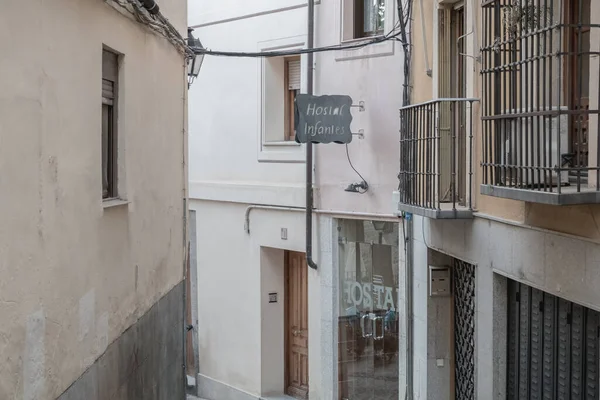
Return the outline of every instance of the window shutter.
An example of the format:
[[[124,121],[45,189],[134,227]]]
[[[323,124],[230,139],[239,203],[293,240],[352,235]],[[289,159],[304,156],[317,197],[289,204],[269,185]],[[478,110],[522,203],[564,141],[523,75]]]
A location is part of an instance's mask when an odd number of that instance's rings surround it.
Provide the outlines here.
[[[536,289],[531,289],[530,306],[530,339],[529,347],[530,355],[529,366],[530,374],[529,381],[530,379],[529,399],[542,399],[543,381],[543,304],[543,292]]]
[[[547,399],[553,399],[555,395],[555,383],[556,379],[555,372],[556,365],[555,352],[555,345],[557,341],[557,335],[556,314],[558,299],[554,296],[546,293],[544,296],[544,305],[543,348],[543,374],[544,378],[543,385],[543,394],[542,398]]]
[[[102,57],[102,90],[103,104],[113,105],[114,100],[116,96],[115,89],[118,76],[118,55],[107,50],[103,50]]]
[[[600,348],[600,316],[598,312],[513,281],[508,281],[509,302],[508,307],[508,316],[507,399],[575,399],[598,400],[600,396],[598,381]]]
[[[598,336],[600,327],[599,324],[600,321],[598,312],[587,308],[586,335],[586,371],[585,394],[583,397],[588,400],[598,400],[599,395],[598,384],[598,367],[599,349]]]
[[[300,90],[301,76],[301,67],[300,60],[293,60],[287,62],[288,84],[288,90]]]
[[[114,82],[110,81],[106,79],[102,79],[102,95],[104,104],[107,104],[112,105],[115,97],[114,94]]]

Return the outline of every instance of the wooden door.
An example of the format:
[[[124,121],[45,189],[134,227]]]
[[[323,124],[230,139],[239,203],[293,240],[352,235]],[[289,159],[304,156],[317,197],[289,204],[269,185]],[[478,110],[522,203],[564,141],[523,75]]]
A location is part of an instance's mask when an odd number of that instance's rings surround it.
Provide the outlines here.
[[[286,290],[285,294],[286,302],[286,394],[299,399],[308,399],[308,394],[308,279],[306,259],[304,253],[286,252]]]

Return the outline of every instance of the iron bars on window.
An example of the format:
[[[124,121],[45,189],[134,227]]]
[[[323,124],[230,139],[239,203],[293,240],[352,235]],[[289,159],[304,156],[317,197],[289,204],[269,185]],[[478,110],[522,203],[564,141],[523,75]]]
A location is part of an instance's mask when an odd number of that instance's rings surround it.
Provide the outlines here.
[[[479,100],[470,98],[446,98],[400,108],[400,170],[399,174],[400,210],[434,218],[472,218],[473,136],[473,104]]]
[[[578,194],[582,192],[598,191],[600,180],[598,157],[600,143],[597,139],[600,128],[598,121],[600,55],[599,44],[600,13],[591,9],[590,0],[484,0],[482,7],[483,44],[482,51],[482,193],[523,200],[559,204],[582,203],[599,196],[581,196],[567,200],[553,200],[545,193],[564,194]]]

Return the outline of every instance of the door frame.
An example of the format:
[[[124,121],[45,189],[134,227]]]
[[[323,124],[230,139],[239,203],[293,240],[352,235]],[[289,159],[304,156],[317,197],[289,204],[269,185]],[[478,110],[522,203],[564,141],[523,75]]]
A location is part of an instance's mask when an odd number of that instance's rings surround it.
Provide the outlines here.
[[[288,314],[289,288],[289,255],[290,251],[286,250],[284,252],[284,322],[284,394],[287,394],[287,390],[289,386],[289,354],[290,350],[289,337],[289,318]]]

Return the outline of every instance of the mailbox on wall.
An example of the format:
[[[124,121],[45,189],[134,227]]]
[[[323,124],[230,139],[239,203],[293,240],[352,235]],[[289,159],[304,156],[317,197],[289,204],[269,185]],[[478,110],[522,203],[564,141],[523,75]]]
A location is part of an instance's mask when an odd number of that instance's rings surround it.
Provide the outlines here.
[[[429,266],[429,295],[432,297],[436,297],[451,296],[451,268],[448,266],[436,267],[438,266]]]

